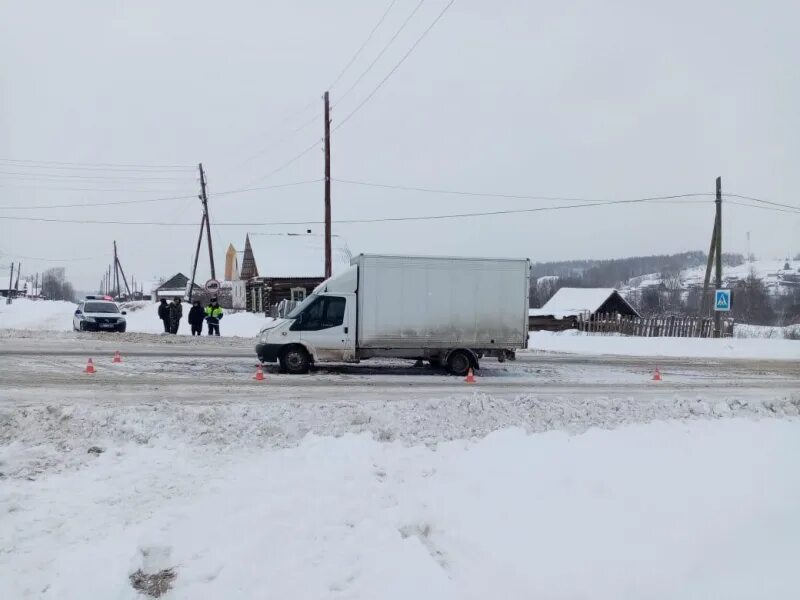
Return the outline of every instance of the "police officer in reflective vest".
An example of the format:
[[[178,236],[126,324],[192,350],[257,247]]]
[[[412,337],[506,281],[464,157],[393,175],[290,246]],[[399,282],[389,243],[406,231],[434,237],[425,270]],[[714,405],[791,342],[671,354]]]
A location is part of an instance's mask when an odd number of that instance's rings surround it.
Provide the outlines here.
[[[223,316],[223,312],[218,303],[216,298],[212,298],[210,304],[205,309],[205,314],[208,325],[208,336],[213,335],[220,336],[219,323]]]

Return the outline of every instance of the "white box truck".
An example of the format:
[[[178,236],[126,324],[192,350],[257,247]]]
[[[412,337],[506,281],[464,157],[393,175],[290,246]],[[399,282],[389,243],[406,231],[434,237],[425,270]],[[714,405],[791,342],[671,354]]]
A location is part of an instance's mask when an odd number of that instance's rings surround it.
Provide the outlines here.
[[[530,262],[526,259],[504,259],[365,255],[354,257],[348,270],[325,281],[285,318],[270,322],[260,332],[255,351],[262,362],[278,362],[287,373],[306,373],[314,362],[354,362],[375,357],[423,359],[445,367],[453,374],[464,375],[470,368],[477,369],[481,358],[491,356],[501,361],[515,358],[515,350],[527,347]]]

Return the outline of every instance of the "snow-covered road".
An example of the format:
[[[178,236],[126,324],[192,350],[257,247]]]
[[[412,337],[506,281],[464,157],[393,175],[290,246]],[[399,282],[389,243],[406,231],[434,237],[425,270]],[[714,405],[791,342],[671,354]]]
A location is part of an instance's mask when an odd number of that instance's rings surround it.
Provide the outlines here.
[[[800,450],[800,366],[796,360],[612,356],[523,351],[516,362],[484,361],[476,385],[403,360],[324,366],[305,377],[289,376],[268,368],[266,382],[255,382],[252,338],[199,339],[133,333],[121,335],[0,331],[0,598],[105,598],[140,600],[128,576],[171,568],[176,576],[166,598],[529,598],[791,598],[795,589],[792,558],[800,553],[800,477],[795,458]],[[93,357],[98,373],[84,374],[87,357]],[[653,368],[660,367],[664,381],[651,381]],[[121,350],[123,363],[112,364],[113,351]]]

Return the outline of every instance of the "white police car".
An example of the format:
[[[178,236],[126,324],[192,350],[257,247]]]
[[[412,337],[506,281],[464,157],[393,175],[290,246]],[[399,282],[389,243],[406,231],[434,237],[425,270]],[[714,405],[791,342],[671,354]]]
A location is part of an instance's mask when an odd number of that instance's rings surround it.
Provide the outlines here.
[[[115,302],[109,297],[87,296],[85,300],[78,305],[73,317],[73,328],[77,331],[109,331],[124,332],[126,328],[126,311],[121,311]]]

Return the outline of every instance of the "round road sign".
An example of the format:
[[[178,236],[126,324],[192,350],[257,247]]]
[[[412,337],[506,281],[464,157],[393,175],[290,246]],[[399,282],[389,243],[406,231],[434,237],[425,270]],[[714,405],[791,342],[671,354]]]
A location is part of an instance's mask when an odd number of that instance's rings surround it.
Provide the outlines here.
[[[215,279],[209,279],[205,284],[205,290],[211,293],[215,293],[219,291],[221,286],[219,281]]]

